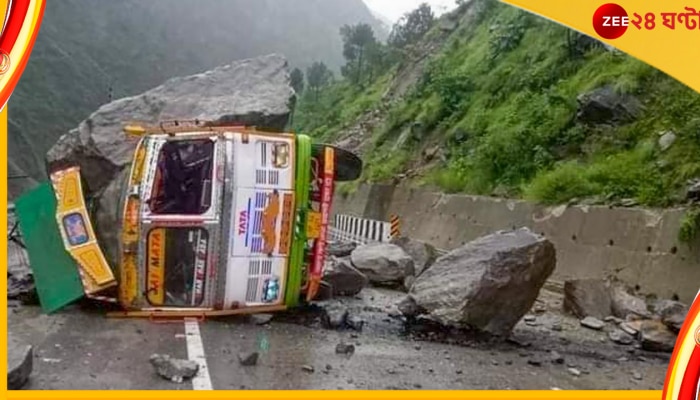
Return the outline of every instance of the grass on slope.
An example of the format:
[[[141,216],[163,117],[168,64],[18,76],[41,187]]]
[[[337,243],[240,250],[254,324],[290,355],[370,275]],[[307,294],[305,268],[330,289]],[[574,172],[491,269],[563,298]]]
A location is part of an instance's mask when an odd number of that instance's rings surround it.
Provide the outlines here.
[[[365,178],[371,181],[386,180],[414,165],[422,149],[429,143],[439,143],[448,161],[434,168],[423,181],[450,192],[521,197],[548,204],[562,203],[577,198],[597,198],[608,201],[630,197],[647,206],[665,206],[679,202],[686,180],[700,175],[700,95],[660,72],[633,58],[595,46],[582,53],[572,52],[567,29],[556,24],[506,5],[487,0],[476,0],[487,6],[478,23],[461,28],[451,36],[440,54],[434,57],[421,82],[409,96],[390,110],[387,125],[376,131],[373,140],[374,150],[367,155]],[[585,126],[576,121],[577,96],[604,85],[611,85],[620,93],[635,95],[644,105],[644,111],[635,122],[620,126]],[[337,102],[328,105],[337,114],[366,107],[374,97],[364,95],[356,97],[333,97]],[[673,131],[678,139],[669,150],[662,152],[657,144],[660,132]],[[322,111],[310,113],[304,118],[330,120]]]

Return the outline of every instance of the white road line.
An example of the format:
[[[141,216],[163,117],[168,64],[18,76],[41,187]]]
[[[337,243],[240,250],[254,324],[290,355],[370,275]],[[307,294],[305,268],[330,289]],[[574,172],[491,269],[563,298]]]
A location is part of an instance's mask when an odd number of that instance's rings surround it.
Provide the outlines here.
[[[197,319],[187,318],[185,320],[185,330],[187,346],[188,358],[193,361],[196,361],[199,365],[199,370],[197,374],[192,380],[192,385],[194,390],[213,390],[209,373],[198,323]]]

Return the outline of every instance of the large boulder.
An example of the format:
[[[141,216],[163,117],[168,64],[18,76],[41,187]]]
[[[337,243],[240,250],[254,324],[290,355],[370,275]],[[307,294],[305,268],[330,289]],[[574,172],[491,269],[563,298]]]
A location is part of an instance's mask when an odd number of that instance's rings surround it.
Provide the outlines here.
[[[279,55],[270,55],[239,61],[200,74],[170,79],[162,85],[139,95],[114,101],[101,107],[75,129],[60,138],[47,154],[46,160],[50,169],[54,165],[75,164],[79,165],[89,193],[98,193],[108,186],[121,170],[130,164],[137,142],[126,137],[121,130],[125,124],[134,121],[153,124],[164,120],[181,119],[195,119],[218,122],[232,122],[279,130],[283,130],[288,122],[294,97],[294,91],[290,85],[289,73],[286,59]]]
[[[602,87],[581,95],[577,98],[578,104],[578,110],[577,117],[580,122],[591,125],[600,124],[605,124],[612,125],[630,122],[636,119],[639,115],[642,109],[642,104],[636,97],[617,93],[612,85],[607,85]]]
[[[414,261],[415,276],[418,276],[435,262],[438,256],[437,250],[430,244],[403,236],[398,238],[393,239],[391,243],[401,247]]]
[[[400,247],[392,244],[380,243],[373,243],[357,247],[351,254],[351,259],[352,263],[356,268],[367,276],[370,282],[381,285],[396,286],[403,285],[404,281],[407,276],[412,276],[415,272],[413,259]]]
[[[648,311],[646,303],[644,300],[629,293],[622,285],[614,285],[611,290],[612,307],[613,315],[620,318],[625,318],[629,315],[631,315],[643,318],[651,318],[651,313]]]
[[[497,336],[507,336],[518,322],[532,307],[542,287],[555,268],[556,262],[555,248],[551,242],[525,228],[513,231],[503,231],[477,239],[439,258],[433,266],[417,278],[407,298],[399,305],[399,309],[409,317],[427,313],[434,320],[444,325],[471,328]]]
[[[333,241],[328,243],[328,246],[326,250],[327,255],[337,257],[348,257],[357,246],[357,244],[353,242]]]
[[[611,314],[612,309],[609,285],[606,281],[599,279],[577,279],[575,280],[567,280],[564,284],[564,300],[563,304],[564,310],[572,314],[581,319],[588,317],[593,317],[599,319],[603,319]]]
[[[666,327],[662,322],[655,320],[648,320],[642,322],[640,330],[641,345],[644,350],[659,352],[672,352],[676,344],[677,336]]]
[[[333,296],[352,296],[358,294],[369,282],[367,276],[354,267],[349,260],[330,257],[325,264],[324,269],[323,280],[331,285]]]
[[[93,219],[98,237],[109,261],[116,262],[119,231],[113,227],[120,226],[123,189],[128,177],[133,154],[137,141],[126,137],[122,130],[125,124],[134,121],[147,124],[154,124],[160,121],[177,119],[219,122],[232,122],[281,131],[285,129],[292,109],[295,95],[290,83],[287,61],[280,55],[270,55],[239,61],[196,75],[174,78],[157,87],[137,96],[120,99],[103,106],[58,141],[48,152],[46,159],[49,169],[67,165],[79,165],[81,169],[86,195],[94,199]]]
[[[32,346],[24,343],[8,331],[8,363],[7,382],[9,390],[14,390],[21,389],[27,382],[31,374],[33,367],[33,353]]]

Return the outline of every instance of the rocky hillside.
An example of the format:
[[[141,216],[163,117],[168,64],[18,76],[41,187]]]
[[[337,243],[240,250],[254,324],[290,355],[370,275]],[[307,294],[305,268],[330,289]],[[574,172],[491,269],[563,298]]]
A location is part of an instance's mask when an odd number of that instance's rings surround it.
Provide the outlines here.
[[[9,176],[28,174],[36,179],[43,178],[43,157],[59,136],[66,133],[92,112],[110,100],[137,94],[161,84],[169,78],[201,72],[232,61],[272,53],[281,53],[295,66],[304,67],[316,60],[324,60],[329,66],[338,68],[342,60],[342,44],[338,32],[341,25],[366,22],[375,27],[378,35],[386,35],[379,22],[361,0],[206,0],[173,2],[169,0],[54,0],[47,2],[44,20],[31,59],[19,84],[9,103]],[[10,197],[29,182],[10,180]]]
[[[327,87],[319,102],[308,96],[297,109],[296,128],[362,153],[367,165],[364,180],[378,182],[401,182],[437,188],[442,191],[525,198],[549,204],[576,202],[656,206],[667,206],[687,201],[690,181],[700,177],[700,95],[659,71],[597,41],[542,18],[492,0],[473,0],[438,21],[419,43],[405,51],[402,59],[371,84],[357,89],[344,81]]]

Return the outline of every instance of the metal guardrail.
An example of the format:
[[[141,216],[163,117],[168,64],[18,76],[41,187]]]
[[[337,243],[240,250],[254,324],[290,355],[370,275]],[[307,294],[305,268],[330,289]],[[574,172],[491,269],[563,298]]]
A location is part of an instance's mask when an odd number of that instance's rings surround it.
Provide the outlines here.
[[[400,233],[399,227],[400,221],[398,216],[392,215],[391,221],[382,221],[357,217],[343,214],[336,214],[333,219],[333,225],[329,227],[329,235],[331,240],[353,242],[357,244],[380,243],[388,243],[395,237],[399,237]],[[440,249],[436,249],[439,256],[442,256],[450,252],[448,250]]]

